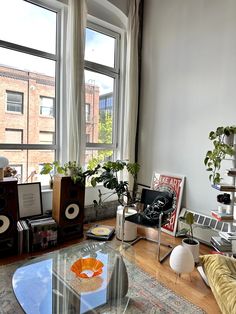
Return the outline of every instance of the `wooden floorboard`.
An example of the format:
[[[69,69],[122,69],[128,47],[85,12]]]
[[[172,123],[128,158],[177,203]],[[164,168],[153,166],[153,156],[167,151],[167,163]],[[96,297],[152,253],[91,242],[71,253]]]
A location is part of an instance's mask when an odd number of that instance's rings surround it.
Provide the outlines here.
[[[208,288],[195,267],[194,271],[190,274],[183,274],[178,278],[169,265],[169,257],[163,263],[159,263],[157,259],[157,244],[146,240],[141,240],[132,247],[130,255],[133,262],[142,269],[179,295],[200,307],[210,314],[220,314],[221,312],[213,295],[209,287]],[[7,264],[22,259],[48,252],[49,251],[40,251],[40,252],[28,254],[24,254],[20,256],[13,256],[6,258],[0,258],[0,265]],[[173,237],[167,234],[162,232],[162,240],[175,246],[181,243],[181,239]],[[154,239],[157,238],[157,232],[152,229],[139,228],[138,230],[139,234],[147,236]],[[212,250],[207,246],[200,243],[200,254],[207,254]],[[56,249],[83,241],[83,237],[60,245]],[[103,224],[111,225],[115,225],[115,219],[102,221]],[[112,240],[113,244],[119,245],[121,242],[114,237]],[[85,229],[90,226],[85,225]],[[161,253],[164,253],[163,247]]]

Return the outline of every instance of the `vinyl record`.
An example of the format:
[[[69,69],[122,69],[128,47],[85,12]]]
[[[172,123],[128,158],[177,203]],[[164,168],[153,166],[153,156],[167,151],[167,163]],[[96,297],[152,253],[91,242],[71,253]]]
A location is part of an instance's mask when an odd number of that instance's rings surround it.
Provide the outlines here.
[[[0,215],[0,234],[2,234],[8,230],[10,226],[10,221],[8,217],[4,215]]]
[[[65,217],[70,220],[77,218],[79,214],[80,210],[79,206],[76,204],[73,203],[71,204],[66,207],[65,213]]]
[[[96,235],[100,236],[99,235],[103,236],[105,235],[109,235],[111,231],[109,228],[101,227],[94,227],[96,228],[92,228],[90,232],[95,235]]]

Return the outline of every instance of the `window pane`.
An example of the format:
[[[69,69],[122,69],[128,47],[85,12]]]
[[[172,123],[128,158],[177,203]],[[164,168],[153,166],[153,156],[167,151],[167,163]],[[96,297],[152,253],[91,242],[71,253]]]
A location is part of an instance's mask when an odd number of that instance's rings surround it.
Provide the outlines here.
[[[23,130],[19,130],[9,129],[7,128],[5,131],[5,143],[10,144],[22,144],[23,142]]]
[[[0,126],[0,142],[5,143],[5,129],[21,129],[24,135],[23,140],[23,144],[40,144],[40,132],[47,132],[55,134],[55,106],[54,102],[55,94],[55,77],[38,73],[18,70],[11,67],[4,66],[0,66],[0,115],[2,119]],[[14,112],[20,112],[24,114],[19,115],[11,114]],[[24,111],[20,104],[24,100]],[[13,110],[5,111],[6,107]],[[41,112],[45,114],[40,114]]]
[[[55,151],[51,150],[37,151],[39,150],[22,150],[17,152],[17,154],[13,151],[4,150],[0,150],[0,155],[4,156],[4,157],[8,158],[10,165],[21,165],[21,179],[22,183],[29,182],[35,182],[40,181],[44,186],[49,184],[50,176],[40,175],[40,171],[43,163],[53,162],[55,159]],[[17,170],[18,170],[18,167],[13,167]]]
[[[4,48],[0,48],[0,55],[1,65],[4,65],[0,67],[1,71],[1,72],[6,73],[7,76],[9,71],[8,66],[15,69],[15,73],[25,79],[25,73],[29,72],[38,73],[46,75],[53,77],[55,77],[55,61],[49,60],[44,58],[38,57],[24,53],[19,52]],[[23,72],[22,73],[18,70],[23,70]],[[41,80],[41,85],[43,81]],[[34,79],[32,76],[32,80]],[[6,68],[4,66],[5,64]]]
[[[85,59],[85,60],[98,63],[104,65],[111,67],[114,67],[114,63],[115,59],[114,55],[115,49],[115,38],[105,35],[101,33],[88,28],[86,30]]]
[[[90,105],[90,109],[89,120],[86,120],[86,136],[90,143],[112,144],[113,132],[114,127],[113,124],[113,104],[114,100],[113,91],[114,79],[108,76],[100,74],[90,71],[85,71],[85,103]],[[86,113],[88,109],[85,108]]]
[[[51,53],[55,53],[56,45],[56,13],[30,3],[22,0],[1,0],[0,5],[0,39],[43,51]]]
[[[114,151],[112,150],[86,150],[85,155],[85,161],[86,167],[91,166],[94,168],[97,164],[103,162],[111,160],[114,160]]]

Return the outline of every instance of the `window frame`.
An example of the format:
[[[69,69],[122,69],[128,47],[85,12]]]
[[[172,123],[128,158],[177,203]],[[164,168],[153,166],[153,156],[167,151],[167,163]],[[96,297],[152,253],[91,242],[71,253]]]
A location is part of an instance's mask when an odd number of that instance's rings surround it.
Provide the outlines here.
[[[112,115],[113,127],[112,142],[111,144],[101,143],[86,143],[86,150],[113,150],[113,158],[117,158],[118,140],[118,131],[119,109],[119,105],[120,91],[119,87],[120,79],[120,56],[121,38],[121,34],[114,30],[112,30],[107,27],[100,25],[99,22],[93,22],[89,20],[86,27],[92,30],[111,37],[115,38],[114,57],[114,67],[111,67],[93,62],[85,60],[84,61],[85,66],[84,67],[85,71],[90,71],[104,75],[108,76],[114,79],[113,102],[114,100],[113,107],[113,111]]]
[[[56,136],[54,137],[55,141],[54,145],[40,144],[18,144],[0,143],[0,150],[13,150],[17,149],[30,151],[33,150],[51,150],[55,151],[55,158],[58,159],[59,153],[59,139],[60,127],[59,123],[60,109],[60,89],[61,79],[60,74],[61,66],[60,62],[61,56],[61,42],[62,20],[62,5],[53,5],[47,1],[33,0],[27,1],[27,2],[51,11],[56,13],[56,47],[55,54],[50,53],[36,49],[24,46],[3,40],[0,40],[0,48],[4,48],[34,56],[51,60],[55,62],[55,95],[54,104],[58,104],[58,106],[54,105],[55,121],[55,130]]]

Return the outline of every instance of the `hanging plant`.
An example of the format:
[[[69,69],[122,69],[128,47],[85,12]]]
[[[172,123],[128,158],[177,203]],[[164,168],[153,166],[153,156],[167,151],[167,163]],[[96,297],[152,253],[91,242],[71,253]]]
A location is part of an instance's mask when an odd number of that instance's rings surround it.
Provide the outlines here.
[[[209,139],[214,142],[213,143],[214,148],[206,153],[205,160],[204,158],[204,163],[207,169],[206,170],[210,172],[209,178],[210,182],[211,182],[215,185],[220,183],[222,178],[221,179],[220,173],[221,163],[227,156],[231,157],[235,154],[235,150],[233,144],[233,140],[231,144],[228,140],[230,138],[229,137],[235,134],[236,134],[236,126],[229,126],[225,127],[218,127],[215,131],[211,131],[209,134]]]

